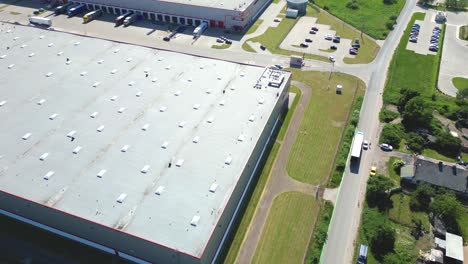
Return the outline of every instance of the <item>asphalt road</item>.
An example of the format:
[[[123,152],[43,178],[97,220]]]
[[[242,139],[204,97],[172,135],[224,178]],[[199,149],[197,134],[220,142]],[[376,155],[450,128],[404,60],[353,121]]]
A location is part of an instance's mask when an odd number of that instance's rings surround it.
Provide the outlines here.
[[[373,154],[374,151],[379,151],[378,146],[378,114],[382,105],[382,93],[384,88],[388,67],[392,57],[393,53],[410,18],[417,1],[415,0],[408,0],[405,5],[398,19],[398,23],[395,28],[388,36],[376,59],[373,63],[369,64],[371,71],[370,79],[362,107],[358,130],[363,131],[366,139],[370,141],[373,147],[370,150],[363,152],[358,172],[351,172],[348,165],[344,175],[335,207],[332,220],[329,229],[327,240],[322,253],[321,263],[330,264],[353,263],[354,245],[362,209],[362,205]]]

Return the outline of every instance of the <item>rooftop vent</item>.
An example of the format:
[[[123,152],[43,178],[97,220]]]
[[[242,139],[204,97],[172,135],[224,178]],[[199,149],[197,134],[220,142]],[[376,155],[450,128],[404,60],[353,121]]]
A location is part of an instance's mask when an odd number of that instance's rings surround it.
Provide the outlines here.
[[[131,62],[133,59],[134,58],[129,58],[128,57],[127,62]]]
[[[31,53],[30,52],[29,57],[31,57],[35,56],[35,53]]]
[[[225,163],[227,165],[231,165],[232,161],[232,157],[229,155],[225,160],[224,164]]]
[[[190,223],[192,226],[197,226],[200,219],[200,216],[196,215],[194,216],[193,217]]]
[[[2,59],[6,58],[7,55],[2,55],[1,54],[0,59]]]
[[[207,89],[206,92],[207,94],[211,94],[212,93],[212,89]]]
[[[102,132],[104,130],[105,126],[103,125],[102,125],[98,127],[97,130],[98,132]]]
[[[121,148],[121,152],[127,152],[130,146],[129,145],[125,145]]]
[[[144,71],[144,73],[149,73],[150,72],[150,68],[145,68]]]
[[[98,64],[103,64],[104,62],[104,60],[102,59],[98,61]]]
[[[49,77],[51,77],[53,74],[53,72],[49,72],[44,76]]]
[[[117,69],[113,69],[111,72],[111,74],[114,74],[118,72],[118,70]]]
[[[150,125],[151,124],[146,123],[148,124],[144,124],[141,129],[144,131],[147,131]]]
[[[42,105],[47,101],[44,99],[40,99],[37,103],[37,105]]]
[[[119,108],[117,112],[119,113],[123,113],[126,109],[125,107],[120,107],[122,108]]]
[[[99,178],[102,178],[107,171],[105,169],[101,169],[97,174],[96,176]]]
[[[50,120],[54,120],[58,115],[59,114],[55,113],[50,116],[49,117]]]
[[[136,93],[136,95],[137,97],[141,97],[143,93],[144,92],[140,91]]]
[[[221,100],[219,103],[220,106],[224,106],[225,104],[225,100]]]
[[[68,138],[72,138],[76,133],[76,131],[74,130],[72,131],[70,131],[67,135]]]
[[[192,141],[194,143],[198,143],[200,139],[200,137],[199,136],[195,136]]]
[[[49,153],[43,153],[39,158],[39,160],[44,161],[49,155]]]
[[[153,78],[152,81],[153,83],[158,81],[158,78]]]
[[[165,188],[164,186],[160,186],[156,189],[155,194],[157,195],[161,195]]]
[[[135,83],[135,81],[131,81],[128,83],[129,86],[133,86]]]
[[[61,51],[57,53],[57,56],[60,56],[65,52]]]
[[[78,154],[80,152],[82,148],[81,146],[77,146],[77,147],[73,149],[72,153],[74,154]]]
[[[22,138],[23,140],[27,140],[32,134],[30,133],[26,133]]]
[[[190,76],[187,80],[188,82],[192,82],[192,78]]]
[[[181,167],[183,165],[184,161],[184,159],[180,159],[176,162],[176,166],[179,167]]]
[[[12,69],[15,65],[16,64],[10,64],[8,67],[8,69]]]
[[[237,139],[238,141],[242,142],[246,139],[245,138],[244,134],[240,134]]]
[[[240,75],[242,77],[246,76],[245,75],[245,72],[241,72]]]
[[[119,97],[115,95],[116,96],[113,96],[109,99],[112,101],[117,101],[115,100]]]
[[[96,118],[99,113],[98,112],[94,112],[89,116],[92,118]]]
[[[0,107],[2,107],[8,102],[4,100],[5,101],[0,101]]]
[[[255,120],[255,115],[250,115],[249,117],[249,121],[252,122]]]
[[[121,194],[120,195],[117,199],[118,204],[119,203],[124,203],[122,202],[126,199],[127,195],[128,194],[123,193]]]
[[[15,41],[19,39],[19,37],[14,37],[13,40]]]
[[[50,43],[49,42],[48,47],[50,47],[54,46],[54,43]]]
[[[173,94],[176,96],[180,96],[182,92],[179,90],[178,90]]]
[[[220,74],[217,78],[218,80],[222,80],[223,76],[221,75]]]
[[[185,121],[181,121],[178,126],[181,128],[183,128],[185,125]]]
[[[98,82],[95,82],[92,86],[96,88],[97,87],[102,83]]]
[[[72,62],[73,61],[70,60],[66,61],[66,65],[70,65]]]
[[[260,98],[258,101],[259,104],[264,104],[265,101],[264,98]]]
[[[165,112],[167,109],[167,107],[165,106],[161,106],[159,110],[161,112]]]
[[[141,169],[141,173],[144,173],[145,174],[149,171],[150,165],[146,165]]]
[[[164,59],[164,57],[160,57],[159,56],[158,61],[163,61]]]
[[[117,49],[114,50],[114,53],[117,53],[121,50],[117,48]]]
[[[47,180],[51,179],[49,178],[51,177],[56,173],[54,171],[50,171],[46,173],[43,177],[43,179]]]
[[[210,186],[209,190],[210,192],[215,193],[217,188],[218,188],[218,184],[214,183]]]
[[[161,144],[161,148],[166,149],[168,147],[169,143],[168,141],[164,141],[162,145]]]
[[[200,69],[204,69],[205,67],[206,66],[202,64],[201,66],[200,64]]]
[[[76,46],[80,45],[80,42],[78,41],[73,44]]]
[[[85,76],[87,73],[87,71],[84,71],[80,73],[81,76]]]
[[[171,65],[169,65],[165,67],[166,70],[170,70],[171,69]]]
[[[207,120],[208,123],[213,123],[215,119],[212,115],[211,118],[210,116]]]
[[[195,104],[194,106],[193,104],[193,109],[198,110],[200,108],[200,104]]]
[[[229,88],[232,90],[235,90],[236,89],[235,85],[233,85]]]
[[[39,38],[42,39],[44,38],[44,35],[40,35]],[[12,31],[10,31],[10,30],[6,32],[8,33]]]

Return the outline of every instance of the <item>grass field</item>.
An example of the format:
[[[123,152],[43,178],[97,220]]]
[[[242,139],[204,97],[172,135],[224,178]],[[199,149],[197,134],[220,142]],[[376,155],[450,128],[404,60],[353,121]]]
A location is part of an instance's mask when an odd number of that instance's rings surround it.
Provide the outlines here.
[[[250,199],[237,229],[234,236],[225,259],[224,262],[226,264],[230,264],[235,263],[236,258],[239,252],[240,247],[247,231],[256,209],[262,193],[267,181],[273,165],[275,159],[280,147],[280,143],[275,143],[272,148],[269,155],[267,160],[259,177],[257,183]]]
[[[262,19],[257,19],[254,24],[251,25],[248,30],[245,34],[247,35],[248,34],[254,33],[263,21]]]
[[[466,78],[458,77],[456,77],[452,79],[453,85],[459,90],[466,88],[468,88],[468,79]]]
[[[294,93],[296,94],[294,98],[294,100],[284,119],[279,133],[277,137],[277,139],[281,141],[283,140],[286,133],[292,116],[300,99],[301,95],[301,91],[298,87],[291,85],[290,88],[290,93]]]
[[[400,95],[400,88],[409,87],[420,92],[423,97],[430,98],[435,92],[435,87],[437,76],[440,56],[428,55],[421,55],[406,49],[411,28],[415,20],[424,20],[425,14],[423,13],[415,13],[412,18],[405,31],[395,52],[390,65],[383,99],[385,103],[396,103]]]
[[[397,0],[397,4],[388,5],[384,4],[382,0],[378,0],[356,1],[359,7],[358,9],[353,10],[345,6],[350,1],[346,0],[315,0],[315,3],[319,6],[323,8],[327,7],[329,12],[335,16],[376,39],[385,39],[386,35],[389,31],[386,26],[386,23],[392,15],[398,16],[405,3],[405,0]]]
[[[409,227],[413,227],[412,218],[422,219],[422,223],[426,230],[429,230],[430,225],[428,215],[423,212],[414,212],[410,210],[410,196],[402,193],[391,195],[391,199],[393,203],[393,207],[389,211],[389,218],[393,221],[399,224]]]
[[[340,73],[334,73],[328,82],[329,73],[323,72],[303,72],[292,68],[294,79],[309,85],[313,89],[311,98],[309,104],[306,108],[304,116],[301,123],[297,137],[290,154],[287,166],[288,174],[293,178],[300,181],[312,184],[324,184],[332,168],[334,159],[343,130],[355,95],[362,95],[366,85],[360,80],[353,76]],[[338,96],[335,92],[335,88],[337,84],[342,84],[344,88],[343,94]]]
[[[364,63],[369,63],[374,60],[380,49],[377,43],[372,39],[365,35],[361,36],[360,32],[349,26],[348,24],[344,23],[326,12],[309,6],[307,14],[309,16],[317,17],[317,24],[323,24],[330,25],[331,30],[335,30],[337,35],[341,36],[343,38],[350,39],[352,40],[358,38],[361,44],[358,55],[354,58],[344,58],[344,62],[350,64]]]
[[[463,25],[465,26],[461,26],[459,30],[459,39],[466,40],[468,40],[468,25]]]
[[[276,197],[270,209],[269,214],[254,255],[252,263],[302,263],[312,230],[313,223],[316,217],[318,205],[313,196],[295,192],[287,192]]]

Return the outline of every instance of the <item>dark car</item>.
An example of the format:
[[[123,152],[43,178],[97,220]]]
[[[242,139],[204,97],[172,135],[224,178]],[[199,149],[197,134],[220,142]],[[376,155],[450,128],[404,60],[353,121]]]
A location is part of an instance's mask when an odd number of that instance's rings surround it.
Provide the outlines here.
[[[336,43],[340,43],[341,39],[339,36],[335,36],[333,39],[333,42]]]
[[[169,40],[170,42],[170,37],[167,37],[167,36],[163,38],[163,40],[168,42]]]
[[[266,50],[266,47],[264,45],[260,45],[260,49],[262,50]]]
[[[225,39],[225,43],[228,44],[232,44],[232,41],[229,39]]]
[[[319,31],[319,28],[314,26],[315,27],[310,28],[314,31]]]
[[[306,48],[309,46],[307,43],[301,43],[300,46]]]
[[[434,46],[429,47],[429,50],[435,52],[439,51],[438,50],[438,48]]]
[[[410,42],[417,43],[417,40],[419,39],[415,38],[410,38],[409,40]]]
[[[306,38],[305,41],[306,42],[310,43],[314,41],[313,40],[309,38]]]
[[[312,30],[308,32],[311,34],[316,34],[316,31]]]
[[[330,48],[330,49],[335,50],[337,50],[338,47],[336,45],[332,45]]]
[[[356,49],[350,49],[349,52],[351,55],[357,55],[358,54],[358,50]]]

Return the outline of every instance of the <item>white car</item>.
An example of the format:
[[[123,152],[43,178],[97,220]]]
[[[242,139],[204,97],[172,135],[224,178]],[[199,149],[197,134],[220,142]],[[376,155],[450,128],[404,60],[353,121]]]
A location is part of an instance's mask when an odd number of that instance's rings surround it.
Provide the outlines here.
[[[335,62],[336,60],[334,56],[329,56],[328,58],[331,62]]]
[[[329,34],[326,34],[325,36],[325,40],[332,40],[333,38],[333,36]]]
[[[390,145],[385,143],[383,144],[381,144],[380,147],[382,150],[387,151],[392,151],[393,149],[394,148]]]
[[[365,141],[364,139],[363,144],[362,146],[364,150],[367,150],[369,147],[369,143],[366,139]]]

